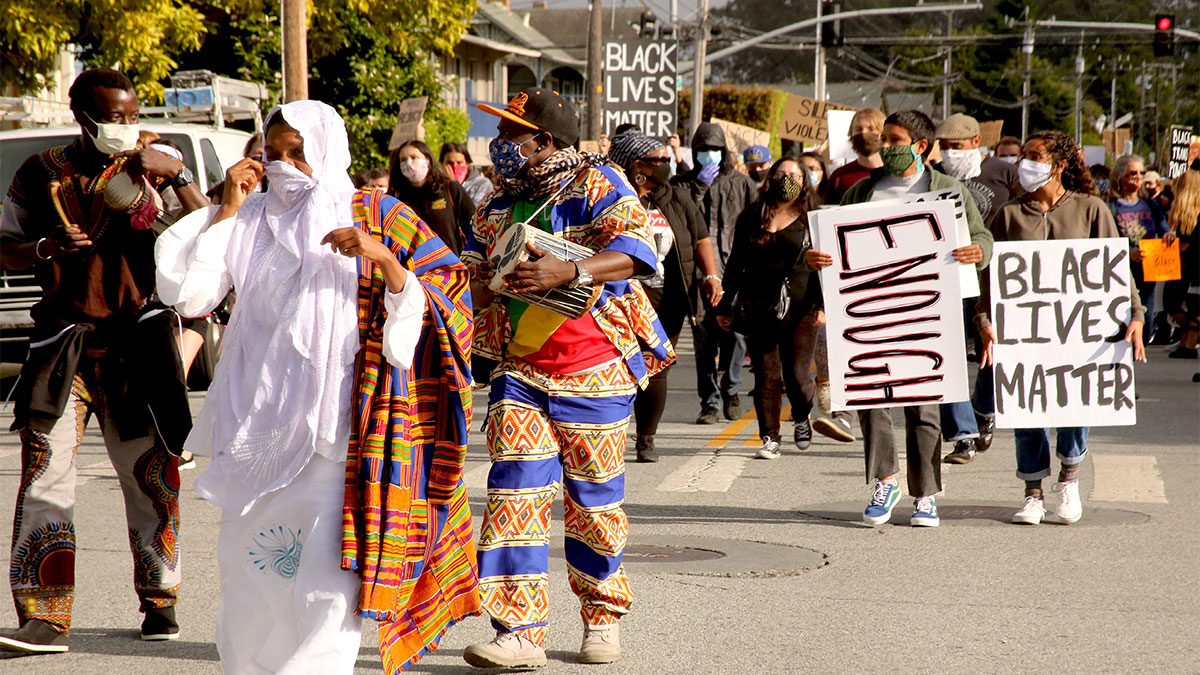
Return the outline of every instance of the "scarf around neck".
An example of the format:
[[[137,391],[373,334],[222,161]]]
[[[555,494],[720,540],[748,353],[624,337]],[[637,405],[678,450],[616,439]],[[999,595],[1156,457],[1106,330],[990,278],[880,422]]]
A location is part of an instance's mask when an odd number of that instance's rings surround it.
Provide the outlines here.
[[[559,187],[562,182],[584,168],[605,165],[609,160],[602,155],[582,152],[572,147],[556,151],[539,165],[522,171],[517,177],[510,179],[501,178],[499,190],[515,199],[529,200],[546,196]]]

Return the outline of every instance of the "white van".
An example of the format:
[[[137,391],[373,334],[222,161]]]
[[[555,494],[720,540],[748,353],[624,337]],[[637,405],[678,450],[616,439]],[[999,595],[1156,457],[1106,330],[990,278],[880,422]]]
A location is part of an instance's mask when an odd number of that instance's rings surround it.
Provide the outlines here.
[[[139,127],[176,142],[182,150],[184,163],[191,169],[202,192],[206,193],[214,186],[223,181],[226,169],[242,159],[242,153],[252,134],[243,131],[196,124],[175,123],[143,117]],[[33,325],[30,310],[41,298],[41,289],[35,282],[32,270],[12,272],[0,270],[0,352],[0,379],[15,372],[16,368],[24,359],[28,337]],[[4,200],[14,175],[26,159],[48,148],[72,143],[82,132],[77,124],[0,131],[0,205]]]

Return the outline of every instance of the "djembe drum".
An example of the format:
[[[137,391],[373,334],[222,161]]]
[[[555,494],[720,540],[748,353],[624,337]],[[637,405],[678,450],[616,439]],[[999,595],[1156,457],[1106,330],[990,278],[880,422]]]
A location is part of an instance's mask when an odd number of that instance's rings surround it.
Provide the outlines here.
[[[496,272],[488,285],[491,290],[501,295],[539,306],[558,314],[575,319],[584,316],[596,302],[603,288],[603,283],[581,288],[557,287],[536,293],[515,294],[504,288],[504,276],[512,273],[521,262],[538,259],[528,249],[526,244],[531,242],[538,248],[562,260],[571,261],[586,259],[595,255],[595,251],[525,223],[517,223],[510,227],[495,243],[490,258]]]

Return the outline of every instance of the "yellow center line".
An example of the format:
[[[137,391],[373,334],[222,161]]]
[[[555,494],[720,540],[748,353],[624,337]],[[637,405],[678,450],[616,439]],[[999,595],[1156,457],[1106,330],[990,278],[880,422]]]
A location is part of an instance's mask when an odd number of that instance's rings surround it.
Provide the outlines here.
[[[763,440],[753,435],[743,443],[743,447],[757,447],[761,445],[762,441]],[[780,417],[781,420],[785,420],[789,419],[791,410],[791,405],[789,404],[782,409]]]
[[[745,429],[755,418],[755,411],[752,407],[738,419],[731,422],[720,432],[712,439],[706,443],[705,447],[714,448],[723,448],[735,437]]]

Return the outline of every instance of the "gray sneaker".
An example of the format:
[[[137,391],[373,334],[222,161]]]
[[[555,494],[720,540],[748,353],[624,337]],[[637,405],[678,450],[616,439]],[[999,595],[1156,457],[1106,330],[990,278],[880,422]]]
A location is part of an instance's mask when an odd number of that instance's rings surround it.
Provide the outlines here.
[[[590,664],[604,664],[616,662],[621,656],[619,633],[619,624],[614,623],[600,626],[585,626],[585,631],[579,654],[579,663]]]
[[[809,420],[805,419],[806,420],[794,422],[793,439],[798,450],[807,450],[811,445],[813,431]]]
[[[814,420],[812,424],[813,431],[844,443],[855,442],[855,436],[849,418],[839,413],[834,413],[831,417],[823,415]]]
[[[516,633],[508,632],[499,632],[491,642],[469,645],[463,652],[463,658],[470,665],[482,668],[522,668],[541,667],[547,664],[546,650]]]

